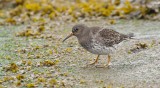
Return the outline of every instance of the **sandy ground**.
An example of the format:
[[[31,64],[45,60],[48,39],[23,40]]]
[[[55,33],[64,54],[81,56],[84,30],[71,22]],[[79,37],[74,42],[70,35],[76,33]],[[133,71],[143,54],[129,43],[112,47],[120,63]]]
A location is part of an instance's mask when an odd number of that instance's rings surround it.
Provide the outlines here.
[[[96,55],[91,54],[86,52],[80,52],[82,53],[76,52],[77,56],[73,58],[73,57],[68,58],[67,56],[66,59],[67,61],[68,59],[72,60],[77,64],[67,66],[67,68],[71,68],[74,69],[73,75],[77,78],[82,78],[87,81],[85,87],[96,88],[104,86],[110,85],[114,88],[116,87],[137,88],[158,88],[160,85],[160,56],[160,47],[159,43],[160,41],[159,37],[160,33],[160,22],[140,21],[121,21],[115,25],[105,26],[104,22],[100,22],[96,23],[92,22],[86,23],[91,26],[94,25],[99,25],[103,27],[113,28],[114,29],[122,33],[134,33],[135,37],[131,40],[125,41],[116,46],[116,50],[111,56],[112,59],[109,68],[97,68],[93,66],[94,67],[79,68],[83,65],[90,60],[94,60],[90,58],[96,58]],[[128,54],[130,53],[127,53],[136,46],[134,45],[139,43],[144,43],[148,45],[149,46],[145,49],[139,50],[137,52]],[[101,59],[99,64],[101,65],[105,64],[107,56],[100,56]],[[76,41],[76,39],[70,39],[69,41],[64,44],[66,44],[71,41]],[[72,48],[76,48],[80,46],[79,45],[76,45]],[[83,55],[81,56],[79,58],[79,55]]]
[[[125,20],[121,20],[117,21],[115,25],[108,25],[105,20],[95,20],[97,21],[79,22],[80,23],[84,23],[90,26],[96,25],[104,27],[111,28],[125,34],[130,33],[134,33],[135,36],[134,39],[128,40],[125,41],[116,46],[115,52],[111,54],[111,63],[109,67],[103,68],[98,68],[95,66],[83,67],[88,63],[92,61],[96,58],[96,55],[90,53],[83,49],[78,43],[75,37],[69,39],[64,43],[61,42],[63,38],[65,38],[71,31],[71,29],[74,24],[67,23],[61,24],[58,26],[54,26],[52,33],[51,30],[45,33],[49,33],[56,38],[49,42],[43,39],[34,40],[35,43],[41,45],[48,43],[52,45],[59,44],[58,51],[63,53],[57,54],[54,54],[45,58],[46,59],[52,57],[61,60],[57,66],[62,72],[67,72],[68,77],[62,78],[65,83],[66,88],[159,88],[160,86],[160,49],[160,22],[156,21],[147,21],[141,20],[139,21],[135,20],[129,21]],[[14,27],[7,27],[8,30],[4,31],[5,27],[1,27],[0,32],[4,32],[0,36],[1,56],[4,56],[3,51],[8,52],[15,49],[13,46],[7,50],[2,47],[7,43],[12,42],[21,42],[21,46],[22,44],[25,48],[29,42],[21,38],[15,39],[14,34],[15,33],[23,28],[25,26],[18,26]],[[100,56],[100,59],[98,65],[102,65],[106,63],[107,56]],[[0,61],[0,65],[1,67],[10,62],[10,60],[5,60],[1,58]],[[144,48],[135,49],[137,46],[135,45],[141,43],[148,45]],[[61,51],[68,48],[72,49],[68,53],[64,53]],[[14,57],[16,54],[8,53],[10,55]],[[1,75],[6,74],[2,70]],[[130,51],[134,48],[135,52]],[[44,60],[42,58],[38,60]]]

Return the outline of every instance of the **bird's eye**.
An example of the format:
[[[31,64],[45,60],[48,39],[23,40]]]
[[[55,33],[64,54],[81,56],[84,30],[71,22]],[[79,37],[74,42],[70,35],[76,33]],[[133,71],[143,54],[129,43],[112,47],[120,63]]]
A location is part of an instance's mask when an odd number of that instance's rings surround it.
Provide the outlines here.
[[[78,30],[78,28],[74,28],[73,31],[73,32],[77,32]]]

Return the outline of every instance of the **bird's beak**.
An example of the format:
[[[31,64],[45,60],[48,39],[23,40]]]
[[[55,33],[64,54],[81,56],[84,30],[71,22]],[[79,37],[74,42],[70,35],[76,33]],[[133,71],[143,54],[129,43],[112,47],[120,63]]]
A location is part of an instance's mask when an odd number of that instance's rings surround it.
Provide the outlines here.
[[[66,37],[62,42],[63,42],[75,34],[72,33]]]

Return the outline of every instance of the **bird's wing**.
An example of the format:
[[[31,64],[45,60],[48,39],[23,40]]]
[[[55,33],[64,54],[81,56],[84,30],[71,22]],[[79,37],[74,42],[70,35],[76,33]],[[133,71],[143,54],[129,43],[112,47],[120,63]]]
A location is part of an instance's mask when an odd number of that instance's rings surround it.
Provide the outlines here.
[[[99,31],[99,34],[100,38],[99,36],[100,40],[99,38],[100,42],[104,42],[102,43],[106,45],[104,46],[110,47],[108,46],[113,46],[114,44],[118,44],[119,43],[127,38],[127,35],[125,35],[110,29],[101,29],[103,30]]]

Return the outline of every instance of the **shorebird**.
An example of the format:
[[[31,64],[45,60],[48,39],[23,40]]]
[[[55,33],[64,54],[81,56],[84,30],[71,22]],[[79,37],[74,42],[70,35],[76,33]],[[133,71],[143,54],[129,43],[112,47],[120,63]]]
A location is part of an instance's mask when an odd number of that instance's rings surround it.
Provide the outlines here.
[[[72,36],[76,36],[80,45],[85,49],[90,52],[97,55],[97,57],[94,62],[93,62],[88,65],[93,65],[97,63],[99,59],[99,56],[102,55],[108,55],[107,65],[106,63],[105,66],[108,66],[110,62],[111,58],[110,53],[112,53],[112,49],[116,49],[114,47],[115,44],[118,44],[124,40],[129,39],[132,37],[133,37],[133,32],[132,34],[128,34],[126,35],[118,32],[111,29],[104,28],[100,27],[89,27],[86,25],[82,24],[78,24],[74,26],[73,26],[71,34],[66,37],[63,41],[63,42]]]

